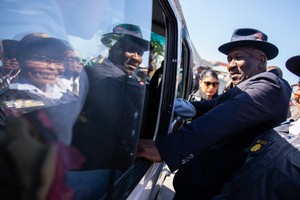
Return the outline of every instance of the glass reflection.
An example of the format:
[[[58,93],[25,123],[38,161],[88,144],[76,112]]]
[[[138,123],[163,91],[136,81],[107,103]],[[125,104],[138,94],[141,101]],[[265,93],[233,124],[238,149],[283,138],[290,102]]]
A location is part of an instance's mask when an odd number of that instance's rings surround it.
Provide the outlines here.
[[[145,89],[146,76],[142,68],[147,67],[152,12],[151,1],[144,2],[142,8],[137,0],[127,2],[123,0],[103,1],[92,0],[82,1],[51,0],[41,1],[30,0],[25,2],[5,0],[0,2],[1,16],[0,23],[1,31],[0,35],[2,47],[0,53],[2,61],[0,91],[0,149],[0,162],[7,155],[11,162],[5,161],[1,173],[8,175],[2,181],[1,186],[11,192],[9,197],[5,196],[4,199],[13,199],[13,196],[34,199],[38,197],[52,199],[97,199],[106,193],[107,187],[119,178],[132,166],[140,125]],[[16,187],[9,186],[12,181]],[[115,31],[112,27],[119,27]],[[122,33],[120,28],[124,28]]]

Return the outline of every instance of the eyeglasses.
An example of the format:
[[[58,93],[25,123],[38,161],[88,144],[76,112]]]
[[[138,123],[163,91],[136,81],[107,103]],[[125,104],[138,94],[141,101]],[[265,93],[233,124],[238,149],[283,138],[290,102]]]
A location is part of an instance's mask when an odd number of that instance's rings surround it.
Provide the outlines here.
[[[41,56],[35,55],[31,57],[30,60],[34,61],[43,62],[47,64],[52,64],[52,63],[57,66],[63,66],[63,61],[61,60],[52,59],[45,56]]]
[[[208,87],[211,85],[214,87],[218,87],[219,86],[219,82],[213,82],[205,81],[203,82],[207,88]]]
[[[66,57],[65,60],[73,63],[83,63],[82,59],[79,57]]]

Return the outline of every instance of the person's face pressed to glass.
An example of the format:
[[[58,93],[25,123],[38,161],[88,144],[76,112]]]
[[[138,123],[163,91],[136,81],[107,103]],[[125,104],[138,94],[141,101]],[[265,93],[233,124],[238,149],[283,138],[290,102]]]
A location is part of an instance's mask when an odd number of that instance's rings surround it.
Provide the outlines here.
[[[59,59],[52,59],[45,56],[42,56],[34,55],[28,59],[24,62],[24,76],[32,83],[36,86],[40,88],[42,88],[47,84],[53,85],[55,84],[58,77],[63,74],[65,70],[64,68],[63,61]]]
[[[33,85],[44,91],[46,88],[47,83],[52,86],[57,82],[57,78],[62,75],[65,71],[63,59],[65,57],[63,56],[67,49],[67,45],[59,39],[55,38],[46,38],[36,37],[30,40],[26,38],[21,40],[20,44],[21,44],[17,51],[16,56],[20,64],[22,74],[21,75],[24,79],[28,81]]]
[[[113,62],[122,66],[125,72],[130,75],[131,74],[137,69],[142,62],[143,60],[142,55],[143,57],[144,51],[140,44],[132,40],[131,41],[128,37],[126,38],[120,40],[122,41],[118,41],[113,48],[112,56],[111,57]]]

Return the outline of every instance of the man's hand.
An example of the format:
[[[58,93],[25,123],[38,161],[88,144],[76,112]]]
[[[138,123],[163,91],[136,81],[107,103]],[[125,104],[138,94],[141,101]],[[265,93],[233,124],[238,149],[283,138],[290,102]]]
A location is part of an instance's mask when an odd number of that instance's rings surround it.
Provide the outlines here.
[[[162,162],[162,159],[160,155],[156,146],[156,145],[153,140],[147,139],[140,139],[138,145],[137,157],[142,157],[151,161],[158,162]]]

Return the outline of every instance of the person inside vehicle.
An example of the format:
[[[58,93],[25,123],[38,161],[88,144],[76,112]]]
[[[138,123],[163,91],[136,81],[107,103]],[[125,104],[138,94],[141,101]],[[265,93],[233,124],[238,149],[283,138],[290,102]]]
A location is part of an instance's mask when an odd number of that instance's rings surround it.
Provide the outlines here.
[[[107,58],[99,60],[90,66],[85,67],[89,81],[89,91],[83,108],[77,122],[74,127],[74,136],[72,145],[78,148],[87,158],[83,168],[87,170],[108,168],[109,169],[116,168],[125,172],[134,160],[133,153],[134,145],[133,141],[137,140],[138,135],[131,133],[137,133],[140,125],[138,122],[142,114],[143,99],[145,95],[145,84],[141,84],[141,80],[137,72],[143,60],[142,56],[144,52],[149,50],[150,42],[143,39],[141,30],[139,26],[132,24],[119,24],[113,28],[112,32],[103,35],[101,41],[105,46],[109,48],[109,53]],[[116,164],[111,159],[117,160]],[[122,145],[118,142],[122,140]]]
[[[62,55],[67,48],[65,44],[61,40],[54,38],[46,38],[38,37],[29,42],[27,41],[21,40],[16,54],[17,61],[19,62],[21,70],[20,78],[16,82],[10,83],[6,90],[1,94],[1,108],[6,116],[16,116],[36,109],[42,107],[48,107],[76,100],[77,98],[65,92],[56,85],[57,78],[64,73],[64,69]]]
[[[78,97],[67,93],[59,88],[56,84],[57,78],[64,72],[63,59],[64,52],[68,49],[67,44],[58,38],[44,37],[40,35],[30,34],[23,37],[17,46],[16,58],[19,63],[22,70],[19,78],[16,82],[10,83],[8,89],[1,94],[0,104],[1,102],[0,119],[1,124],[0,133],[0,147],[2,150],[0,155],[2,184],[1,185],[2,191],[7,190],[8,192],[1,192],[1,199],[61,199],[72,200],[72,192],[77,192],[77,188],[70,188],[72,184],[71,178],[79,176],[79,175],[66,174],[66,180],[64,180],[64,176],[67,171],[79,169],[84,159],[83,155],[77,150],[69,146],[71,142],[73,125],[82,107],[80,98],[84,99],[84,95]],[[87,192],[84,198],[85,199],[94,194],[93,192]],[[94,178],[100,172],[93,174]],[[89,173],[82,176],[88,177]],[[87,187],[88,183],[85,186],[83,182],[83,187]],[[99,184],[94,187],[100,188]]]
[[[194,101],[209,100],[218,96],[218,89],[219,83],[218,76],[216,72],[212,70],[204,70],[200,75],[199,85],[200,87],[193,95],[192,93],[191,100]]]
[[[92,193],[100,198],[104,191],[100,187],[104,189],[111,187],[134,162],[134,151],[138,135],[133,133],[139,133],[140,124],[139,121],[142,116],[142,109],[145,87],[135,75],[142,61],[142,56],[144,52],[149,50],[150,41],[143,39],[141,30],[139,26],[131,24],[119,24],[113,28],[113,32],[104,34],[101,41],[105,46],[109,48],[109,54],[107,58],[102,58],[96,62],[84,67],[89,81],[89,88],[85,102],[80,114],[73,128],[73,137],[71,145],[80,151],[85,156],[85,161],[80,171],[75,171],[67,173],[67,179],[73,188],[80,188],[77,191],[77,197],[86,192],[82,186],[82,182],[86,182],[91,185]],[[101,175],[96,175],[99,171]],[[85,173],[89,174],[86,177]]]
[[[245,163],[231,178],[226,184],[224,184],[222,193],[212,198],[214,200],[223,199],[255,199],[259,200],[266,199],[284,199],[295,200],[300,199],[300,194],[298,190],[300,187],[300,133],[300,121],[299,119],[293,122],[284,123],[258,136],[246,150],[248,157]],[[300,78],[300,55],[289,58],[286,64],[287,69]],[[298,82],[297,88],[293,93],[293,97],[300,112],[300,86]]]
[[[174,199],[209,199],[220,192],[222,186],[227,179],[242,165],[246,158],[246,154],[243,150],[250,145],[254,138],[262,132],[267,130],[286,120],[291,92],[291,88],[287,82],[274,74],[266,71],[267,61],[276,57],[278,53],[278,48],[274,45],[268,42],[268,38],[266,34],[259,30],[250,28],[235,29],[232,35],[231,41],[220,46],[219,51],[227,55],[228,64],[227,68],[231,76],[234,87],[212,100],[199,101],[191,102],[196,110],[196,114],[191,122],[178,130],[156,140],[140,140],[138,148],[137,156],[145,158],[155,162],[165,161],[172,172],[178,169],[172,182],[176,193]]]

